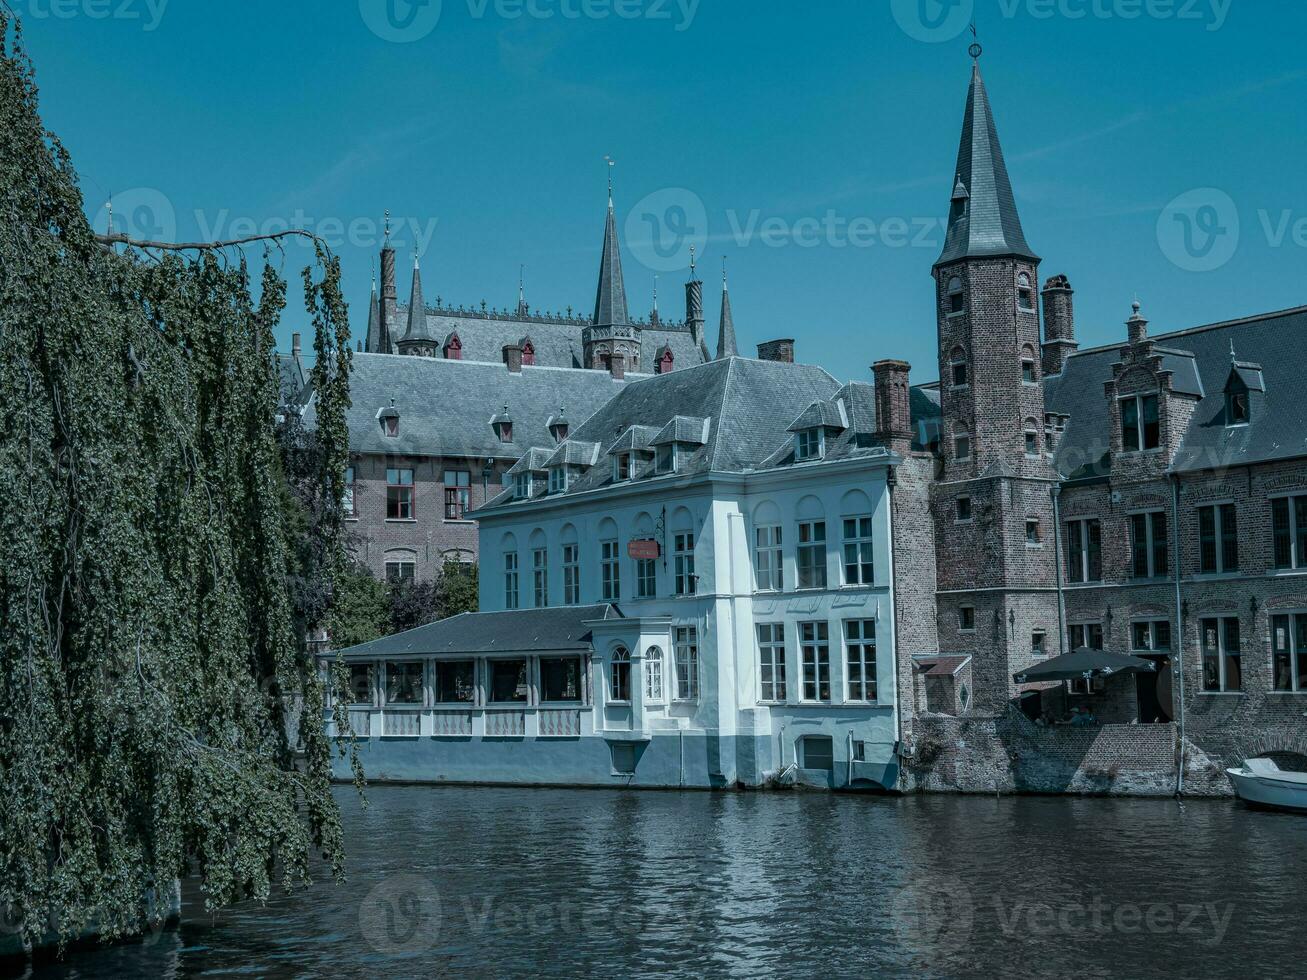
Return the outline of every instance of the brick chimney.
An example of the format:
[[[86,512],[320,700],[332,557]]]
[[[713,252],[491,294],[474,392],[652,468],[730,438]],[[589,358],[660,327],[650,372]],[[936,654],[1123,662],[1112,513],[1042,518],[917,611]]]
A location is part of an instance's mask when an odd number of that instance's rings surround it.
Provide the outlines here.
[[[793,338],[773,340],[759,344],[757,349],[759,360],[787,363],[795,363],[795,342]]]
[[[1043,375],[1060,374],[1068,358],[1078,347],[1075,337],[1073,291],[1066,275],[1055,275],[1047,281],[1042,291],[1045,337],[1042,347]]]
[[[900,453],[911,451],[913,428],[911,416],[909,379],[910,365],[906,362],[898,360],[882,360],[872,366],[875,384],[875,438],[887,448]]]
[[[511,373],[522,373],[523,357],[522,346],[515,344],[506,345],[502,348],[503,356],[503,360]]]
[[[297,357],[301,356],[301,334],[295,331],[292,335],[292,356]]]
[[[625,374],[625,358],[621,355],[615,354],[610,357],[610,369],[611,375],[614,380],[624,380]]]

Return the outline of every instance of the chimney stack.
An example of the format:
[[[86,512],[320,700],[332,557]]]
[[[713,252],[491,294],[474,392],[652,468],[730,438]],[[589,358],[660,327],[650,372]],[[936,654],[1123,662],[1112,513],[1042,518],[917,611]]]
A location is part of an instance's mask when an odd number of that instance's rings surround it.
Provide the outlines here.
[[[911,451],[913,432],[909,384],[910,364],[900,360],[882,360],[872,366],[875,385],[875,438],[887,448],[900,453]]]
[[[1066,275],[1056,275],[1047,280],[1042,292],[1045,338],[1042,348],[1043,372],[1044,376],[1060,374],[1067,359],[1078,347],[1075,337],[1073,291]]]
[[[795,363],[795,340],[791,339],[780,339],[761,343],[757,348],[759,360],[786,363]]]
[[[1141,303],[1136,299],[1132,305],[1132,316],[1127,322],[1129,344],[1134,345],[1141,344],[1147,340],[1147,326],[1149,321],[1141,315]]]
[[[511,373],[522,373],[523,354],[521,345],[511,344],[506,345],[502,348],[503,356],[503,360]]]
[[[292,355],[298,358],[301,354],[301,334],[295,331],[292,335]]]

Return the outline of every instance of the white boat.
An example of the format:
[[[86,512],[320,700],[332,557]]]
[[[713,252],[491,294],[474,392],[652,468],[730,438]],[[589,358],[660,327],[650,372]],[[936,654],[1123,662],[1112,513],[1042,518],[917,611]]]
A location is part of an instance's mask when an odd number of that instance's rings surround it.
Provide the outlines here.
[[[1307,812],[1307,772],[1281,771],[1271,758],[1246,759],[1243,766],[1226,770],[1238,796],[1246,802],[1254,805]]]

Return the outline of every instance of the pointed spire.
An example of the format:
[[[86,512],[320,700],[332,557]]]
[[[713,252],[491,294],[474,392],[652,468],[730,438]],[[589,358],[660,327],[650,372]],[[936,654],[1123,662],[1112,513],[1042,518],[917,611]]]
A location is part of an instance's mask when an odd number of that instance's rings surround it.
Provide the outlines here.
[[[370,353],[388,353],[382,340],[381,331],[381,319],[376,276],[374,266],[370,298],[368,325],[366,337],[364,344],[364,350]]]
[[[595,326],[626,325],[630,323],[623,278],[619,241],[617,233],[613,201],[611,195],[611,176],[610,172],[610,194],[607,211],[598,288],[593,322]],[[612,159],[605,157],[611,167]]]
[[[525,298],[525,265],[520,265],[519,280],[519,293],[517,307],[517,315],[520,317],[526,317],[529,313],[529,307]]]
[[[736,336],[729,294],[729,290],[726,269],[726,258],[723,256],[723,281],[722,304],[719,340],[717,352],[717,360],[738,356]]]
[[[436,342],[429,331],[425,309],[419,259],[415,250],[411,293],[409,305],[407,330],[403,339],[404,343],[421,342]]]
[[[972,47],[974,62],[957,161],[955,186],[952,195],[946,243],[937,265],[970,258],[1009,256],[1037,260],[1025,238],[986,89],[979,67],[979,45]]]

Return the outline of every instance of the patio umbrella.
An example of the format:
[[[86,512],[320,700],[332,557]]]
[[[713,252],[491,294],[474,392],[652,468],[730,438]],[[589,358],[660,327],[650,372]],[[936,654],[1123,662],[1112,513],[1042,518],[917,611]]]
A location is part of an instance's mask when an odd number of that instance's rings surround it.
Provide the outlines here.
[[[1073,652],[1042,662],[1014,675],[1015,681],[1020,684],[1058,681],[1105,676],[1120,673],[1149,672],[1156,670],[1155,664],[1151,661],[1136,657],[1099,650],[1081,648]]]

